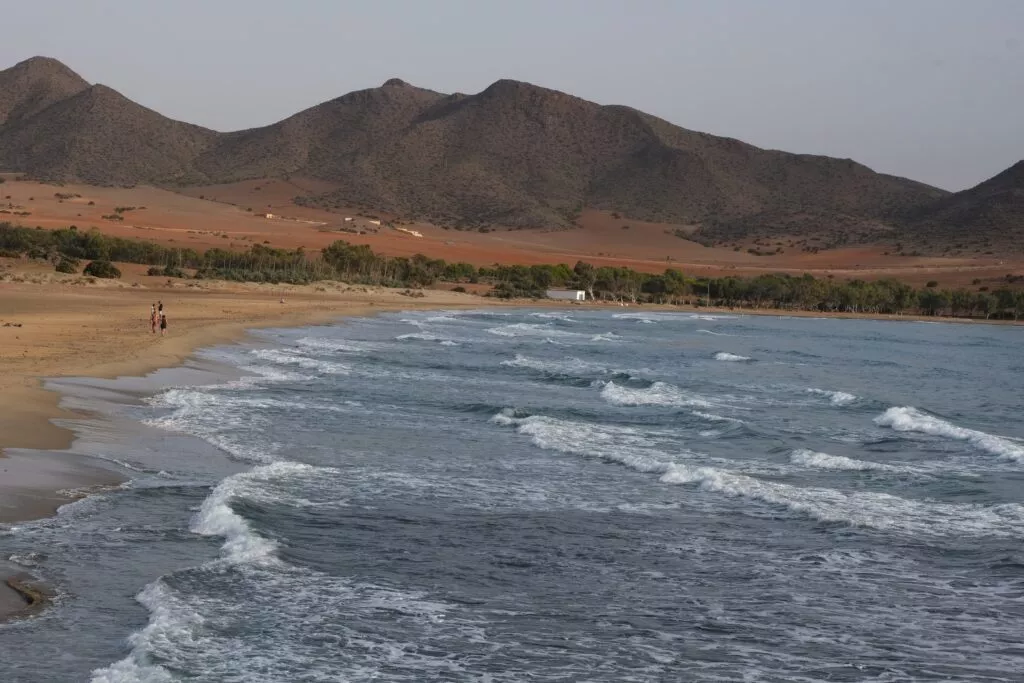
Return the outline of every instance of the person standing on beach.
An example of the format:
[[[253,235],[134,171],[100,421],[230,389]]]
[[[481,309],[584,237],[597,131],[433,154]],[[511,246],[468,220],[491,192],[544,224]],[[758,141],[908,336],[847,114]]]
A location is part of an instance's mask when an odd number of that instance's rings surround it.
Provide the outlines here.
[[[162,310],[160,313],[160,332],[161,336],[165,335],[167,327],[166,315]]]
[[[158,320],[156,304],[152,304],[151,307],[150,324],[151,322],[151,331],[154,335],[157,330],[157,326]]]

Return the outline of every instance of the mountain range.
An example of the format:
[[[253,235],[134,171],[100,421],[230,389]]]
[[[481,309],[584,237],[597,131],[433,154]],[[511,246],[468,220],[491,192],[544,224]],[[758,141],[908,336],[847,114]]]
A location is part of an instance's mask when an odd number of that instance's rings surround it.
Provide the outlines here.
[[[305,110],[270,126],[224,133],[173,120],[128,99],[108,86],[88,83],[60,61],[37,56],[0,72],[0,169],[43,180],[109,185],[149,184],[167,187],[220,184],[254,178],[307,177],[330,182],[332,191],[298,198],[299,203],[326,208],[366,207],[407,218],[474,227],[569,227],[584,208],[614,211],[631,218],[690,226],[711,242],[777,235],[839,235],[841,242],[896,238],[957,240],[965,236],[987,243],[991,238],[1024,237],[1024,162],[972,189],[953,194],[912,180],[878,173],[852,160],[761,149],[734,139],[690,131],[626,106],[605,106],[527,83],[501,79],[478,94],[443,94],[391,79],[379,87],[353,92]]]

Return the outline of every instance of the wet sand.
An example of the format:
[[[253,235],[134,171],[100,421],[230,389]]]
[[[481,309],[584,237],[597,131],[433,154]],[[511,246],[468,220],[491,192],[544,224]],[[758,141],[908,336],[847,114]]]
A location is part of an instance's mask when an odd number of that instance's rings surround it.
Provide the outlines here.
[[[196,349],[241,339],[250,328],[324,323],[337,318],[398,309],[480,306],[479,297],[447,292],[427,292],[423,298],[410,298],[395,290],[337,285],[305,286],[206,283],[200,288],[177,283],[170,287],[162,280],[132,286],[132,281],[74,284],[77,279],[45,275],[32,282],[0,281],[0,450],[0,524],[46,517],[90,487],[118,485],[121,475],[99,461],[65,452],[72,444],[75,433],[59,424],[83,415],[61,405],[61,395],[42,386],[45,378],[84,376],[106,378],[143,375],[161,368],[178,366]],[[5,584],[15,568],[0,563],[0,620],[25,606],[25,600]],[[149,328],[149,306],[159,300],[164,303],[168,321],[168,336],[153,335]]]

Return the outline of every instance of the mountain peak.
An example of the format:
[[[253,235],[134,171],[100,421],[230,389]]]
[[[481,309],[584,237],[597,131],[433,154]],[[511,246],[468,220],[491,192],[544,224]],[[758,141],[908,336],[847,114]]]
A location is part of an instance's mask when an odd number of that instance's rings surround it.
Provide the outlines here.
[[[16,64],[5,72],[0,73],[7,73],[22,74],[37,78],[58,77],[80,80],[82,84],[87,85],[86,81],[69,67],[57,59],[43,56],[34,56]]]
[[[399,78],[392,78],[386,81],[385,81],[382,87],[412,87],[409,83]]]
[[[60,101],[68,98],[88,88],[89,84],[76,73],[58,60],[52,58],[36,56],[25,60],[7,69],[0,72],[0,125],[15,120],[29,117]]]

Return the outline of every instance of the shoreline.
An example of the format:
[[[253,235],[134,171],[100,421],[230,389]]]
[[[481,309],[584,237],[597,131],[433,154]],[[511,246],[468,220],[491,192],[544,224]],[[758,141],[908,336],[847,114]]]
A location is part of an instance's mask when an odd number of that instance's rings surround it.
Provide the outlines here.
[[[88,409],[66,407],[64,393],[45,385],[51,380],[78,377],[105,379],[144,377],[162,369],[181,367],[198,349],[243,341],[252,330],[270,327],[292,327],[323,324],[348,318],[400,310],[480,307],[479,297],[435,291],[422,298],[410,298],[395,290],[342,286],[332,289],[278,285],[225,285],[198,291],[181,288],[78,287],[58,284],[41,286],[0,284],[0,488],[0,526],[54,516],[59,508],[84,496],[91,489],[117,486],[126,480],[114,467],[73,452],[78,435],[73,426],[58,424],[94,417]],[[28,585],[45,596],[48,589],[24,568],[0,559],[0,623],[36,613],[46,602],[28,600],[18,586]],[[149,303],[162,300],[168,309],[168,337],[151,334],[148,323]]]
[[[88,494],[68,491],[115,486],[125,481],[122,475],[71,450],[78,436],[74,429],[57,423],[90,417],[90,410],[64,406],[65,393],[45,385],[48,380],[73,377],[105,379],[147,376],[162,369],[181,367],[200,348],[243,341],[253,329],[326,324],[348,318],[401,310],[433,310],[449,308],[517,307],[729,315],[1014,325],[1020,322],[908,316],[660,305],[619,305],[608,302],[571,303],[540,300],[497,300],[428,289],[424,298],[410,298],[393,289],[339,286],[332,291],[308,286],[226,285],[210,290],[188,292],[175,287],[145,289],[48,285],[0,288],[0,304],[15,304],[0,308],[0,323],[17,320],[20,326],[0,329],[0,368],[0,498],[0,525],[53,516],[60,507]],[[47,602],[30,600],[17,586],[28,585],[45,597],[48,589],[18,566],[0,562],[0,622],[38,612]],[[146,318],[150,298],[168,303],[169,337],[152,336]]]

